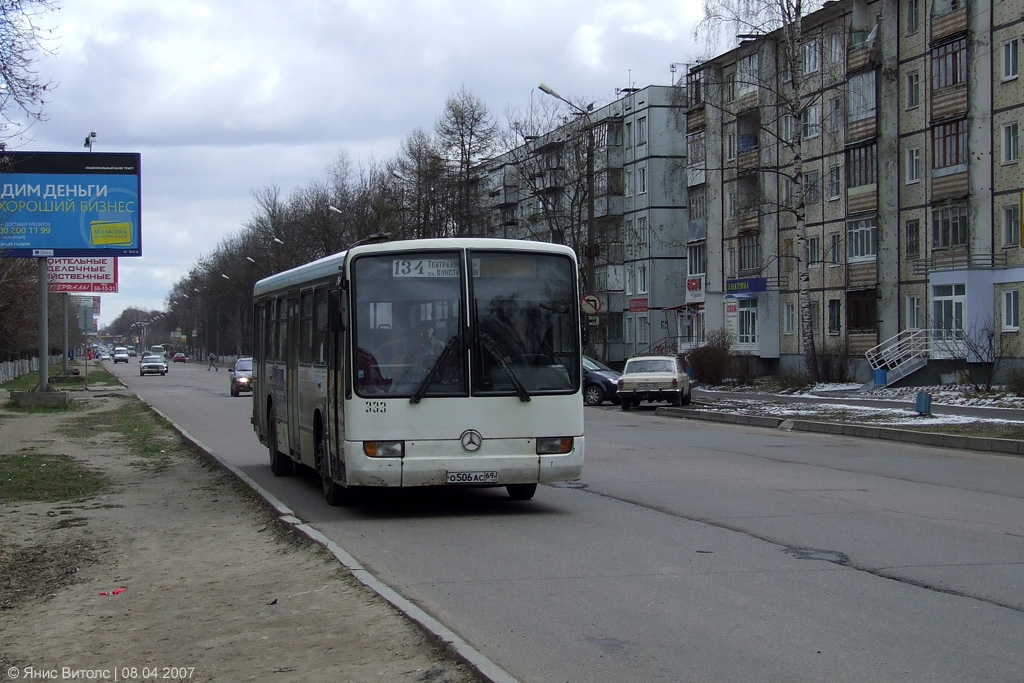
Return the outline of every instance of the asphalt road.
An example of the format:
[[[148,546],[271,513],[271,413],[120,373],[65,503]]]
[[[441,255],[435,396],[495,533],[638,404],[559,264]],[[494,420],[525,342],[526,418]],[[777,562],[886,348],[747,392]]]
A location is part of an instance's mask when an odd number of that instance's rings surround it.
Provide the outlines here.
[[[512,502],[499,490],[387,492],[352,508],[329,508],[312,477],[274,478],[249,423],[251,398],[229,398],[227,371],[207,372],[204,365],[172,364],[168,376],[139,377],[135,362],[114,370],[133,389],[351,553],[380,578],[454,630],[492,660],[522,681],[907,681],[1024,680],[1024,459],[852,438],[661,418],[646,408],[625,413],[613,407],[587,408],[587,459],[580,487],[541,486],[533,502]]]

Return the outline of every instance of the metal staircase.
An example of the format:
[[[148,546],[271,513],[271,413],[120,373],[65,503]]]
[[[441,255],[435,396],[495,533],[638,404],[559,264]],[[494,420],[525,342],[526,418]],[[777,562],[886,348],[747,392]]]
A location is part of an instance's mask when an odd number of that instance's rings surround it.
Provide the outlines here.
[[[931,331],[926,329],[905,330],[867,351],[865,355],[873,371],[882,369],[886,371],[885,386],[889,386],[925,366],[931,353]]]

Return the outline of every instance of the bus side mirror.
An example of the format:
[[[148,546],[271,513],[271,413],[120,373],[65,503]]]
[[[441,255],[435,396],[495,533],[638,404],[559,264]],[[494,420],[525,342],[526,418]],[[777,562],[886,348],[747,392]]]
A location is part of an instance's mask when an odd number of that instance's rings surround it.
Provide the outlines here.
[[[333,332],[342,332],[347,329],[347,308],[339,290],[331,290],[328,295],[328,307],[329,329]]]
[[[589,317],[586,313],[582,312],[580,314],[580,329],[581,347],[584,349],[589,346]]]

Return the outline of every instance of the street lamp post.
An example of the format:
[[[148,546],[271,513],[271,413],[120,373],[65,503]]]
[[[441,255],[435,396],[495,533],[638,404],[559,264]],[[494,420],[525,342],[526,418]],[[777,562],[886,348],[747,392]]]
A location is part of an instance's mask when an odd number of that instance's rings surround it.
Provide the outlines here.
[[[587,233],[584,257],[586,274],[585,281],[585,294],[596,294],[595,257],[597,249],[595,241],[595,170],[594,165],[595,143],[594,126],[591,117],[591,112],[564,98],[550,87],[543,83],[538,86],[541,91],[567,104],[578,114],[585,117],[587,121],[586,164],[587,199]]]

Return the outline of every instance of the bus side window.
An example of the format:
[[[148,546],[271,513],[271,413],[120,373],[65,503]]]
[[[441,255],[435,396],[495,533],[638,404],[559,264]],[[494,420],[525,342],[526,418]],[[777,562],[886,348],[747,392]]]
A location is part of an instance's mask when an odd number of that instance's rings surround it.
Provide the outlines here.
[[[332,332],[341,332],[348,328],[348,323],[347,306],[340,290],[330,290],[328,298],[328,313],[329,327]]]

